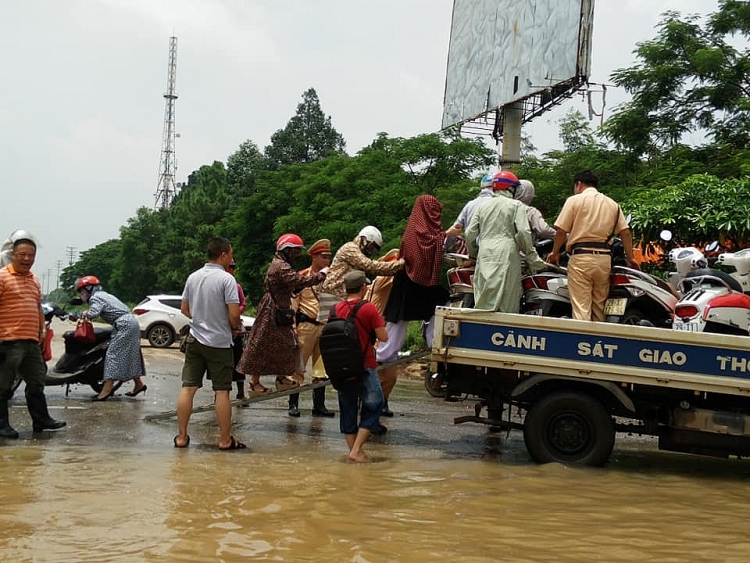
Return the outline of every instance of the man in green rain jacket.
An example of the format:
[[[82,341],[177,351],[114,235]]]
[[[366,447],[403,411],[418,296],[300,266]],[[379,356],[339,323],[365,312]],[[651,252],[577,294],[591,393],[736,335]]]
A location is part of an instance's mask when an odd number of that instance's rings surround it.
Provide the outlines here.
[[[470,256],[476,259],[476,264],[473,282],[476,309],[516,313],[520,311],[522,267],[520,251],[524,254],[529,268],[534,271],[542,270],[546,265],[534,250],[529,222],[523,204],[513,199],[514,191],[521,184],[513,173],[501,170],[493,179],[493,198],[478,209],[474,215],[466,233],[466,240]],[[476,244],[479,238],[482,245]]]

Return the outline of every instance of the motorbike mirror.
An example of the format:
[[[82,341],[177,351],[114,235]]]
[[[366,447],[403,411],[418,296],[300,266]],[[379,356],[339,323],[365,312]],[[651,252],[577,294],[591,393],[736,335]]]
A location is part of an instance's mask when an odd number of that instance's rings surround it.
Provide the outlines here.
[[[672,232],[667,229],[665,229],[660,232],[660,239],[666,242],[668,242],[672,240],[673,236]]]
[[[69,304],[74,306],[81,305],[83,304],[83,300],[79,297],[75,297],[71,299],[70,298]]]
[[[719,247],[719,242],[717,241],[713,241],[706,246],[705,250],[708,252],[712,252],[716,251]]]

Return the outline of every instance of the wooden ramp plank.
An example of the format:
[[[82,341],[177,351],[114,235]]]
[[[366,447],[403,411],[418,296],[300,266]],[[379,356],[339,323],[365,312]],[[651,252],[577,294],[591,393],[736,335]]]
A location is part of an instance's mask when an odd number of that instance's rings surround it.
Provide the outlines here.
[[[330,380],[326,380],[312,384],[303,385],[299,387],[278,392],[274,392],[256,396],[233,400],[231,402],[232,407],[252,404],[283,397],[297,393],[304,393],[319,388],[324,387],[330,384]],[[378,366],[377,370],[409,363],[427,356],[432,352],[428,350],[408,355],[387,363]],[[144,421],[152,421],[163,420],[177,416],[176,410],[165,411],[165,412],[150,414],[144,417]],[[192,414],[214,411],[214,403],[199,406],[193,408]]]
[[[232,400],[231,403],[232,407],[246,405],[283,397],[297,393],[303,393],[329,385],[330,381],[327,380],[313,384],[303,385],[295,388],[240,399]],[[177,413],[176,409],[164,412],[145,415],[144,421],[155,421],[175,417]],[[199,406],[193,408],[192,414],[214,411],[214,403]]]

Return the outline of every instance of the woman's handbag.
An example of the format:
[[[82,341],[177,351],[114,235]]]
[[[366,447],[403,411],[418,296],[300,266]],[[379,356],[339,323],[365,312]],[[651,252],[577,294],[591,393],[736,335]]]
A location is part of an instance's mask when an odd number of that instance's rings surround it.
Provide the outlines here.
[[[86,319],[80,319],[77,324],[74,334],[74,338],[79,341],[84,343],[91,344],[95,342],[96,338],[93,325],[90,320]]]
[[[286,307],[280,307],[277,305],[275,297],[267,281],[264,283],[266,291],[270,294],[275,307],[275,322],[277,326],[291,326],[295,325],[296,313],[294,309]]]
[[[275,309],[275,321],[277,326],[293,326],[295,323],[295,310],[291,308],[281,308],[277,306]]]

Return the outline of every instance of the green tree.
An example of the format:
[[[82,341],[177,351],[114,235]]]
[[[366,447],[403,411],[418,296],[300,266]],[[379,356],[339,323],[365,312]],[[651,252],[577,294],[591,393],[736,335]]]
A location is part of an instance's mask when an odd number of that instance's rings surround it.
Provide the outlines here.
[[[169,251],[165,243],[166,222],[169,210],[154,211],[142,206],[133,218],[129,219],[127,225],[120,228],[120,249],[111,280],[111,291],[122,300],[133,302],[140,301],[145,295],[161,292],[157,277],[160,270],[159,264],[163,255]]]
[[[334,249],[352,239],[363,226],[371,223],[383,232],[385,248],[398,247],[403,229],[415,199],[421,193],[434,193],[445,205],[443,213],[446,224],[452,221],[466,201],[476,195],[478,181],[472,178],[479,169],[486,169],[494,159],[494,152],[477,141],[431,134],[408,139],[390,138],[384,132],[369,146],[364,148],[355,156],[334,154],[315,162],[285,166],[279,170],[260,173],[256,183],[256,190],[250,197],[244,198],[232,218],[232,239],[235,243],[240,280],[252,303],[262,294],[262,278],[273,254],[275,239],[284,232],[297,232],[308,243],[323,237],[331,239]]]
[[[739,247],[750,239],[750,178],[722,179],[706,174],[692,175],[674,186],[634,190],[622,204],[623,210],[633,216],[631,226],[636,236],[646,241],[659,241],[659,232],[665,228],[671,230],[678,242],[693,244],[709,243],[713,240],[728,241]]]
[[[750,34],[750,3],[737,0],[720,0],[718,11],[706,18],[705,25],[697,15],[683,16],[678,12],[667,12],[657,28],[658,33],[655,39],[639,43],[634,53],[640,61],[632,67],[616,70],[611,77],[615,84],[632,94],[632,100],[620,106],[605,125],[605,136],[637,156],[658,154],[664,148],[676,145],[688,133],[705,132],[710,139],[734,149],[750,148],[750,52],[747,48],[737,49],[732,45],[731,36],[739,36],[744,47]]]
[[[120,253],[121,243],[120,239],[111,239],[92,248],[82,252],[78,260],[73,264],[63,269],[60,276],[60,280],[62,288],[67,289],[72,289],[76,279],[86,275],[93,275],[97,277],[105,287],[110,287],[114,271],[117,265],[118,259]]]
[[[284,128],[277,131],[271,136],[271,144],[265,147],[265,156],[277,166],[312,162],[326,157],[331,153],[345,153],[345,142],[342,135],[333,127],[330,116],[326,117],[321,108],[319,99],[315,90],[311,87],[302,96],[303,101],[297,106],[297,111]]]
[[[248,196],[252,194],[255,186],[255,182],[259,173],[268,168],[268,162],[260,151],[258,147],[254,142],[247,140],[240,145],[237,151],[228,157],[226,166],[227,170],[227,182],[237,196]]]

